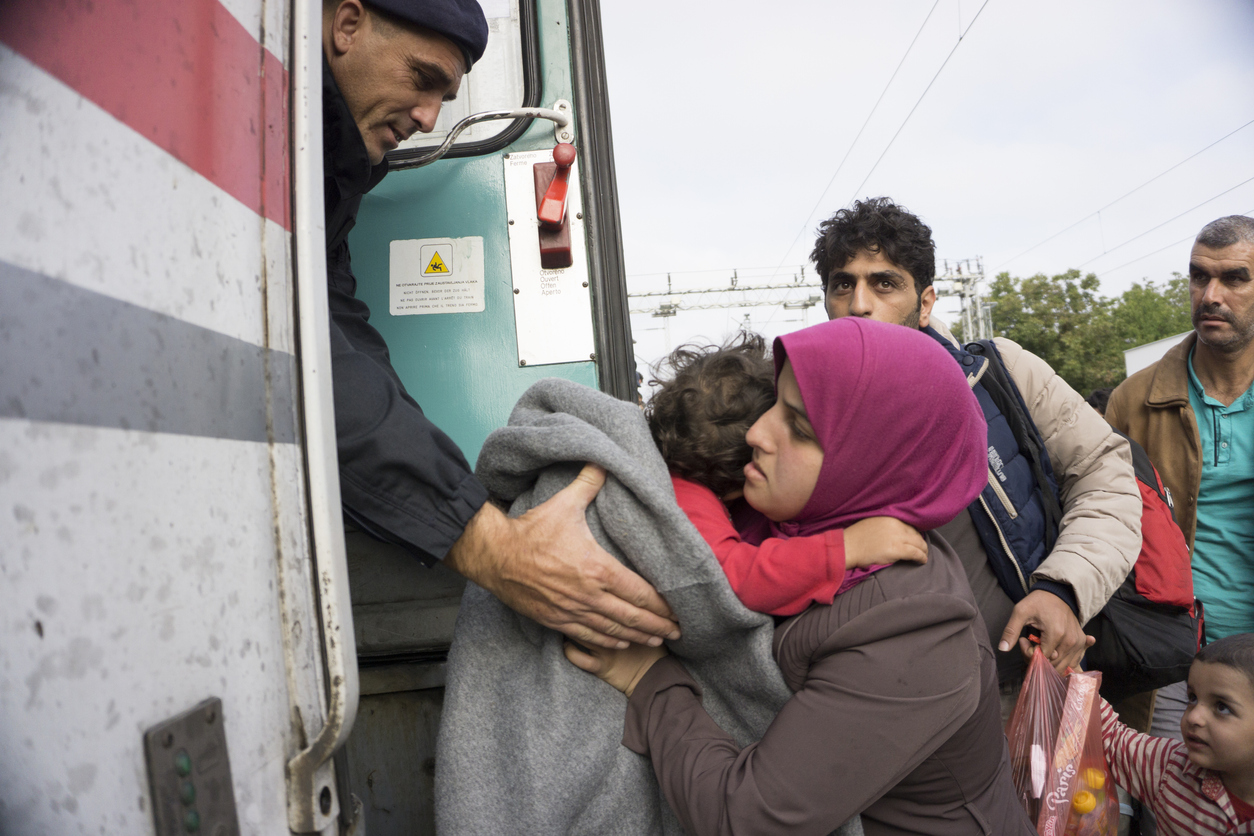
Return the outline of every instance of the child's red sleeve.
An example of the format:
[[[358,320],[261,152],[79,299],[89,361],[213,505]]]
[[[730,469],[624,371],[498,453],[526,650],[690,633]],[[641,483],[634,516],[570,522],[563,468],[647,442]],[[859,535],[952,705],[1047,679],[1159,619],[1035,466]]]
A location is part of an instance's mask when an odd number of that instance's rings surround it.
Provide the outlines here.
[[[843,529],[835,529],[816,535],[783,539],[769,537],[759,547],[743,541],[733,525],[722,501],[708,488],[671,474],[678,504],[710,546],[723,569],[733,590],[748,609],[773,615],[788,616],[802,612],[813,602],[830,604],[844,579],[845,565]]]

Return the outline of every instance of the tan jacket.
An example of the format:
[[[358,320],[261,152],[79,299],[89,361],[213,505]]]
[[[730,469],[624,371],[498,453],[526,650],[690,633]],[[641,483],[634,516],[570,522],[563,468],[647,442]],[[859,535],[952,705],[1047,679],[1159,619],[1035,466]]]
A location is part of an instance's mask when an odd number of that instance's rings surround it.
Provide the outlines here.
[[[1127,576],[1140,552],[1142,504],[1133,469],[1130,447],[1046,362],[1009,339],[995,338],[995,344],[1043,439],[1059,484],[1063,513],[1059,535],[1053,551],[1033,574],[1033,579],[1046,579],[1071,585],[1078,600],[1080,624],[1086,624],[1103,606]],[[934,317],[931,323],[944,337],[954,338]]]
[[[1175,506],[1175,517],[1191,550],[1196,529],[1196,500],[1199,491],[1202,466],[1200,437],[1196,418],[1190,404],[1189,391],[1188,356],[1196,342],[1196,332],[1168,351],[1161,360],[1129,377],[1112,394],[1105,415],[1110,424],[1141,444],[1157,468],[1164,484],[1170,490]]]

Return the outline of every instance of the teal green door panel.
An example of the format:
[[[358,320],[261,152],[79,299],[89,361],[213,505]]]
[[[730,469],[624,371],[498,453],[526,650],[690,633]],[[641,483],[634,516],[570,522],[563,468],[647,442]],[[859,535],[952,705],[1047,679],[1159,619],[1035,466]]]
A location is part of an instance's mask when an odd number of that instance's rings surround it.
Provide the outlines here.
[[[518,397],[536,380],[557,375],[595,388],[599,381],[595,362],[520,367],[518,362],[503,173],[503,155],[508,152],[551,148],[555,143],[552,123],[538,119],[520,139],[501,152],[479,157],[441,160],[423,168],[391,172],[362,202],[356,225],[349,238],[358,296],[371,307],[371,321],[389,344],[393,365],[411,395],[420,403],[428,417],[458,444],[472,464],[489,432],[505,424]],[[389,311],[389,253],[392,240],[481,236],[484,242],[485,308],[483,312],[392,316]],[[570,96],[570,68],[564,3],[544,0],[538,4],[543,83],[542,107]]]
[[[559,99],[571,102],[587,139],[576,133],[575,144],[580,150],[580,192],[590,256],[587,287],[593,310],[596,360],[519,367],[503,155],[553,148],[553,124],[539,119],[511,146],[486,156],[440,160],[422,168],[394,171],[362,202],[356,225],[349,238],[358,297],[372,309],[371,322],[387,341],[396,372],[432,421],[450,435],[473,463],[489,433],[505,424],[518,397],[539,378],[558,376],[625,396],[634,394],[634,371],[622,386],[631,352],[608,119],[598,53],[599,30],[589,34],[589,21],[597,19],[594,0],[571,0],[569,19],[566,0],[520,0],[535,4],[541,91],[535,104],[551,108]],[[444,657],[453,624],[449,615],[460,600],[463,580],[445,567],[426,568],[406,549],[373,540],[362,532],[348,532],[346,539],[362,691],[357,723],[335,766],[364,804],[366,829],[376,836],[426,836],[435,832],[432,786],[436,733],[443,697]],[[390,253],[393,240],[482,238],[484,311],[393,316],[390,312]],[[575,52],[582,73],[572,74],[571,27],[582,48]],[[586,357],[582,340],[577,351],[541,355],[560,359]],[[526,323],[523,336],[529,349],[538,323]],[[570,325],[555,315],[554,330]],[[520,276],[520,290],[525,294],[528,279]]]

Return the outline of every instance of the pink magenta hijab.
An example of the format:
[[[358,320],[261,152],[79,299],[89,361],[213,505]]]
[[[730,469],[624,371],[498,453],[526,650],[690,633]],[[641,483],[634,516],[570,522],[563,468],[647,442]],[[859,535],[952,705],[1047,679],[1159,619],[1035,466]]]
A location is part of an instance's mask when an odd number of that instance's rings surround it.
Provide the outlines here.
[[[777,525],[777,531],[787,536],[807,535],[847,525],[870,516],[892,516],[926,532],[950,521],[977,497],[987,481],[987,423],[960,367],[938,342],[915,329],[849,316],[814,326],[775,339],[774,354],[777,381],[785,359],[790,360],[808,416],[825,455],[813,495],[794,521]]]

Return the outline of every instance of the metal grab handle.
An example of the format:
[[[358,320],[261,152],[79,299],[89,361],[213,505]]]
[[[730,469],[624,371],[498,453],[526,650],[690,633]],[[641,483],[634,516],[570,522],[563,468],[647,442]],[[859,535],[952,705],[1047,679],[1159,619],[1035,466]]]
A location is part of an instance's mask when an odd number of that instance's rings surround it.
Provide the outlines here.
[[[319,833],[333,823],[340,804],[351,804],[350,799],[338,799],[333,790],[332,753],[346,741],[355,720],[359,698],[358,672],[341,513],[330,356],[323,191],[321,94],[321,78],[320,6],[307,1],[295,3],[293,17],[292,103],[294,214],[293,243],[300,352],[308,500],[317,589],[316,613],[327,675],[327,701],[321,729],[287,763],[288,823],[292,833]]]
[[[560,135],[564,132],[569,136],[574,136],[570,129],[573,123],[568,103],[564,109],[556,109],[532,107],[524,107],[508,110],[485,111],[465,117],[452,128],[441,145],[430,154],[418,159],[399,162],[393,167],[400,169],[410,169],[426,166],[442,158],[451,148],[461,133],[470,126],[483,122],[501,120],[513,120],[527,118],[538,118],[550,120],[555,123],[555,129]],[[558,137],[564,142],[570,139]],[[566,103],[558,102],[559,107]]]

